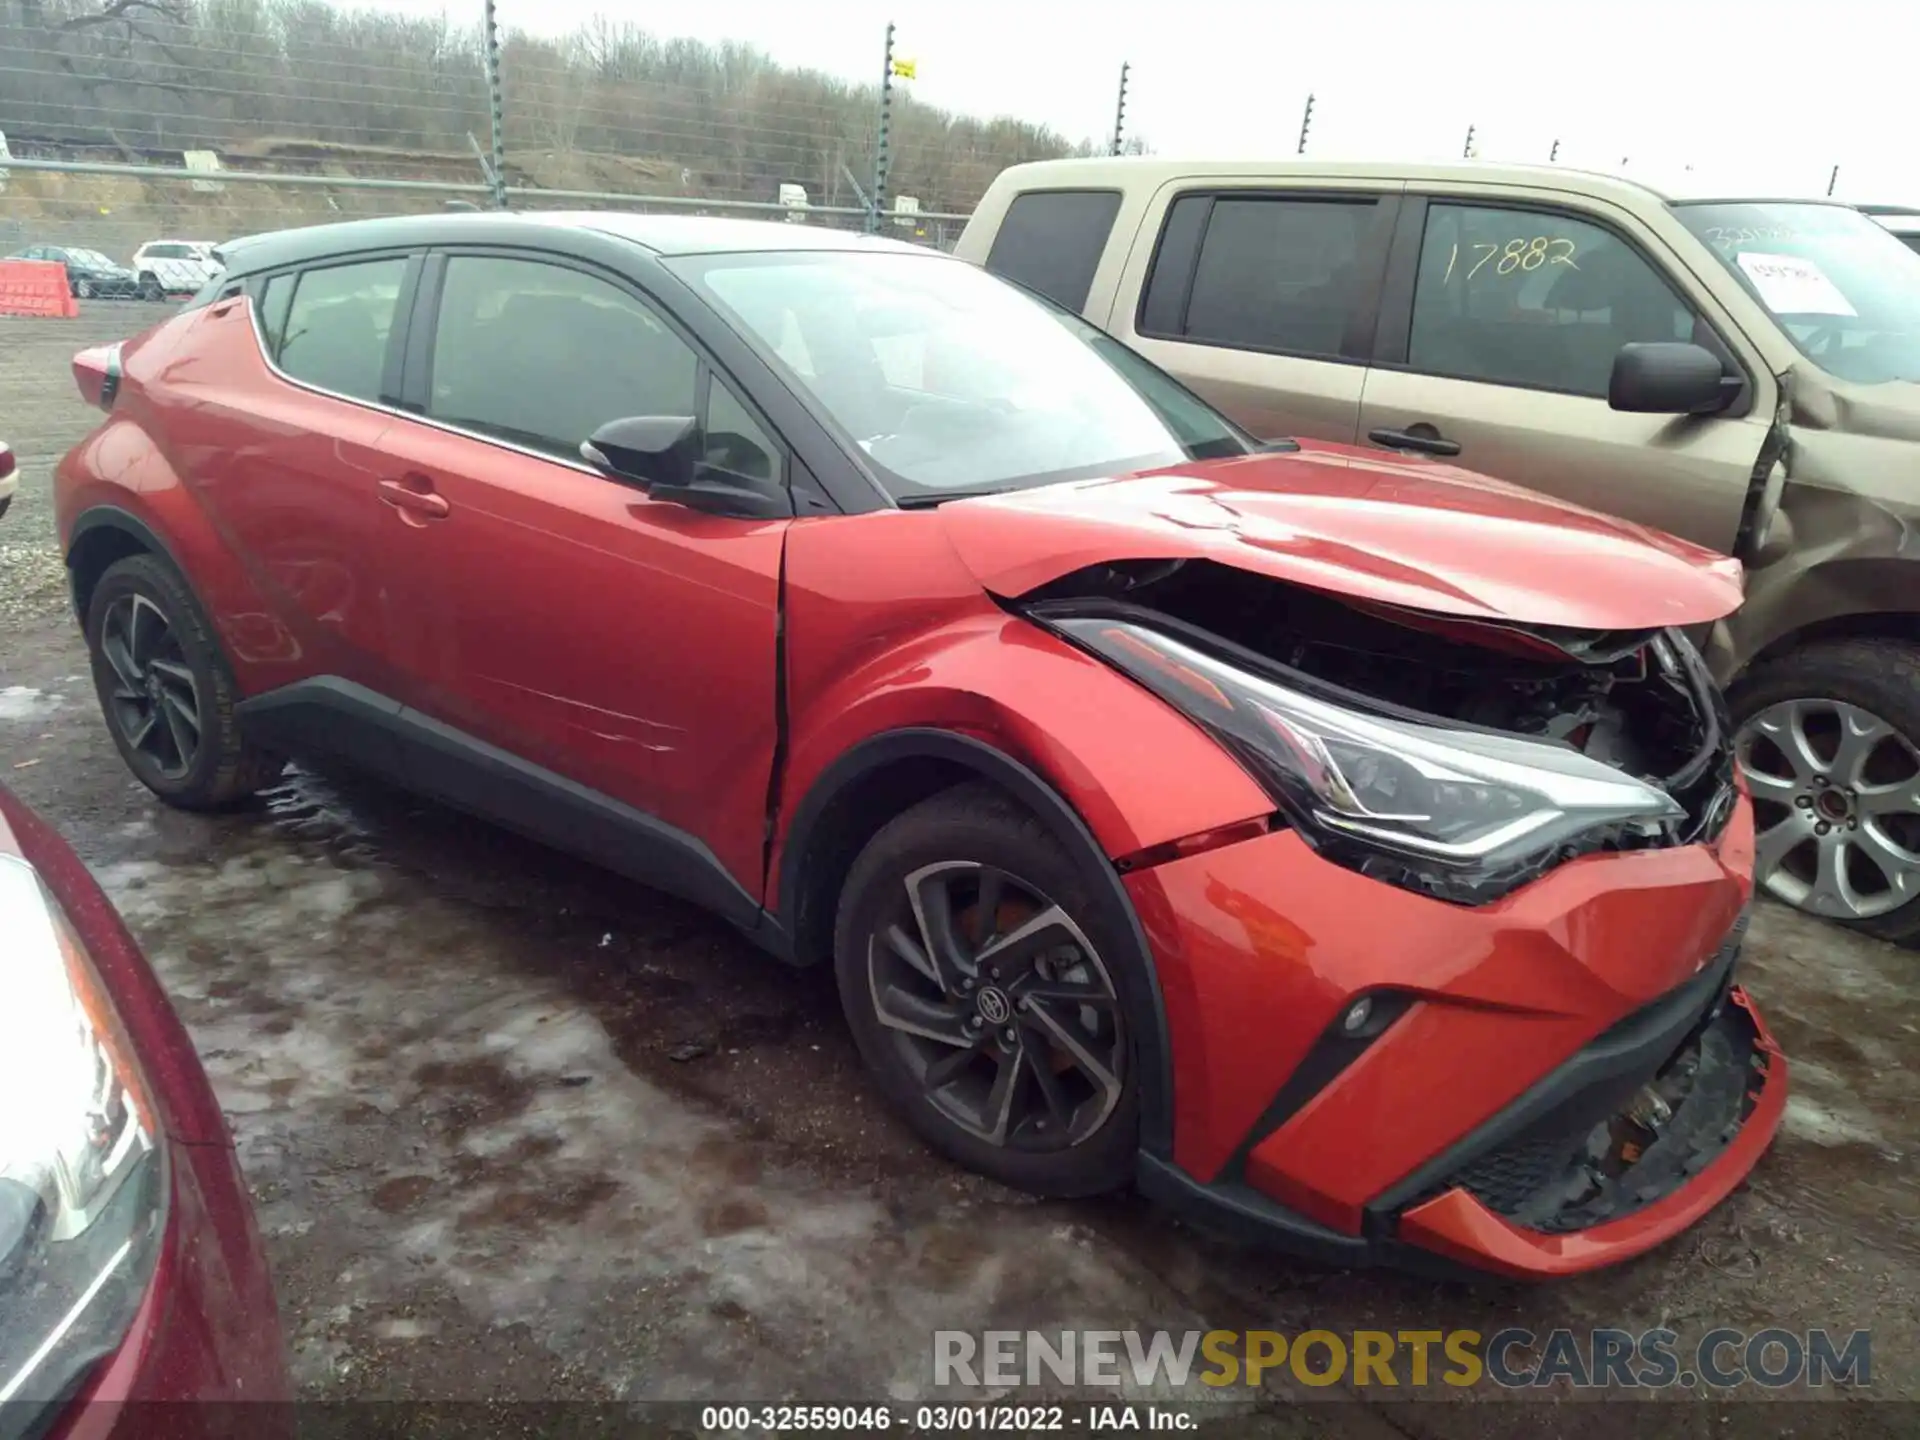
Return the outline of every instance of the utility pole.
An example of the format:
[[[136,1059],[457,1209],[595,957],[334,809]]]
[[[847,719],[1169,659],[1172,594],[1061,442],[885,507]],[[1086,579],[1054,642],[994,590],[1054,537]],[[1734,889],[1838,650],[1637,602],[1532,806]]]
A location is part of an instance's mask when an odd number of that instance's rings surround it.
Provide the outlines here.
[[[1833,196],[1836,188],[1839,165],[1836,163],[1832,168],[1826,193],[1829,198]]]
[[[877,233],[881,227],[881,213],[884,208],[889,168],[890,112],[894,73],[895,24],[891,21],[886,25],[883,71],[880,91],[874,181],[869,199],[866,233]]]
[[[484,44],[486,77],[489,99],[491,135],[491,158],[488,177],[495,209],[507,209],[506,183],[504,167],[503,108],[500,72],[500,50],[494,0],[484,0]]]
[[[1302,155],[1306,152],[1310,125],[1314,106],[1314,95],[1310,93],[1306,97],[1296,153]]]
[[[1470,124],[1467,129],[1463,153],[1463,158],[1470,159],[1474,157],[1475,126]]]
[[[1130,64],[1124,61],[1120,70],[1111,155],[1118,156],[1123,153],[1125,116],[1130,68]]]

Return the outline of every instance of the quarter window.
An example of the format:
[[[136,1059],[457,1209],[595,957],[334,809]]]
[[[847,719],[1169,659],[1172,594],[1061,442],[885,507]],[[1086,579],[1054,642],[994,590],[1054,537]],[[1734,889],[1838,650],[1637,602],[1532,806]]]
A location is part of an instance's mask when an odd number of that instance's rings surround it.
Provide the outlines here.
[[[988,270],[1031,289],[1078,313],[1084,309],[1120,205],[1120,193],[1108,191],[1039,191],[1019,194],[1008,208],[985,261]]]
[[[1149,281],[1146,321],[1151,325],[1178,324],[1169,334],[1205,343],[1314,356],[1338,356],[1358,299],[1357,268],[1363,238],[1378,205],[1371,200],[1246,197],[1219,197],[1211,203],[1180,324],[1167,282]],[[1169,233],[1161,263],[1178,264],[1180,247]],[[1183,200],[1169,220],[1170,232],[1191,222]]]
[[[388,344],[408,260],[392,258],[306,271],[298,279],[278,342],[278,365],[288,376],[338,394],[371,401],[379,400]]]
[[[1409,340],[1408,365],[1420,372],[1605,398],[1614,358],[1626,343],[1699,339],[1707,330],[1642,256],[1616,234],[1595,224],[1546,212],[1436,204],[1429,208],[1417,279]]]
[[[277,357],[285,331],[289,307],[294,289],[294,276],[282,274],[271,278],[264,288],[259,308],[263,335],[269,355]]]

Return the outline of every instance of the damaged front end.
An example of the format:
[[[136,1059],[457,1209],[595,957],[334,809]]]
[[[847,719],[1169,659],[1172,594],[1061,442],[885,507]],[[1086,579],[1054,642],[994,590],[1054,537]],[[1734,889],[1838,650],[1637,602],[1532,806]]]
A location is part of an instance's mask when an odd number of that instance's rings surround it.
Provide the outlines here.
[[[1574,857],[1597,852],[1674,846],[1716,839],[1733,811],[1735,794],[1727,712],[1694,646],[1677,630],[1583,631],[1433,614],[1333,595],[1207,559],[1100,564],[1063,576],[1019,599],[1019,612],[1120,669],[1201,724],[1263,783],[1283,820],[1326,858],[1376,879],[1458,904],[1485,904]]]

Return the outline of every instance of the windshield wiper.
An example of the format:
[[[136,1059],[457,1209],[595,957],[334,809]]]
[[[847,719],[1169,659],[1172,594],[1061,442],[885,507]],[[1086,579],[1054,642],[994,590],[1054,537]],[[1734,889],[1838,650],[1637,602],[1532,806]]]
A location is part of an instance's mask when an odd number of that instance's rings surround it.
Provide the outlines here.
[[[1004,489],[990,489],[958,490],[916,494],[894,497],[897,507],[904,509],[934,508],[947,501],[989,497],[1006,493]]]

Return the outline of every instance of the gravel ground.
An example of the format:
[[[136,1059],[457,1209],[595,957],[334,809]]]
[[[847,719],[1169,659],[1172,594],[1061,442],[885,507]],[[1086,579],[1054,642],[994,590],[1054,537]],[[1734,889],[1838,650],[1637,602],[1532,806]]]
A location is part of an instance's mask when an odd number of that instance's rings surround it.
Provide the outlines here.
[[[1685,1238],[1623,1269],[1554,1287],[1448,1288],[1382,1276],[1318,1272],[1197,1237],[1135,1199],[1053,1205],[1008,1193],[932,1158],[879,1105],[860,1074],[827,986],[767,962],[721,924],[648,891],[363,780],[297,772],[251,811],[209,819],[164,810],[129,778],[103,732],[65,603],[46,490],[53,459],[90,426],[64,364],[74,349],[143,324],[149,310],[96,304],[77,322],[0,321],[0,423],[27,472],[21,499],[0,526],[0,777],[61,828],[99,874],[167,981],[231,1116],[274,1264],[298,1387],[310,1399],[484,1400],[801,1398],[841,1402],[924,1396],[933,1329],[1153,1328],[1402,1329],[1668,1325],[1691,1339],[1714,1327],[1873,1330],[1872,1390],[1823,1391],[1824,1405],[1640,1406],[1632,1433],[1906,1435],[1919,1432],[1920,1108],[1908,1063],[1920,1026],[1916,957],[1763,905],[1750,934],[1746,977],[1794,1062],[1795,1093],[1782,1137],[1750,1182]],[[1481,1388],[1407,1404],[1380,1390],[1312,1389],[1270,1376],[1256,1408],[1210,1407],[1238,1433],[1402,1437],[1619,1434],[1624,1415],[1553,1392],[1534,1404]]]

